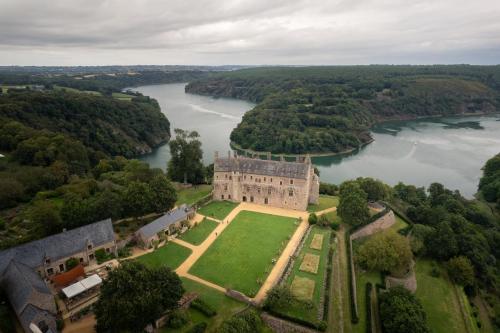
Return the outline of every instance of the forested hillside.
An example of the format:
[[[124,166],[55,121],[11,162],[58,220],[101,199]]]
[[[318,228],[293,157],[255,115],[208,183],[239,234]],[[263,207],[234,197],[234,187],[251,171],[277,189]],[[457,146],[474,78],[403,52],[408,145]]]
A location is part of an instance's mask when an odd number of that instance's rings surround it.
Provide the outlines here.
[[[161,111],[156,101],[148,97],[140,96],[133,97],[130,101],[122,101],[111,98],[89,94],[59,91],[26,91],[13,91],[0,95],[0,118],[2,122],[15,121],[35,129],[46,129],[56,133],[60,133],[78,140],[87,147],[108,155],[121,155],[129,157],[149,152],[155,147],[169,139],[170,135],[170,126],[168,121]],[[11,137],[5,137],[5,132],[1,144],[5,150],[10,146]],[[29,143],[25,143],[25,147],[41,144],[32,139]]]
[[[490,203],[494,205],[496,204],[496,208],[500,213],[500,153],[487,161],[483,169],[483,176],[480,180],[479,187],[479,193],[483,199]]]
[[[286,68],[280,67],[246,69],[232,72],[218,73],[190,83],[186,88],[187,92],[214,96],[239,98],[259,103],[257,107],[246,114],[241,122],[231,135],[231,140],[242,148],[279,153],[309,153],[340,152],[355,148],[371,140],[369,129],[374,123],[385,120],[450,115],[491,113],[498,110],[500,103],[500,66],[465,66],[363,66]]]

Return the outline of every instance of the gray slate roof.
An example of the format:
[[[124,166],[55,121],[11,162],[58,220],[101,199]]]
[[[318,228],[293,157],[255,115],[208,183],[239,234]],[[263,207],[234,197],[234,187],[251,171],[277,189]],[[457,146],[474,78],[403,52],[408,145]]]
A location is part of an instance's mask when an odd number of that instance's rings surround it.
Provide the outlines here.
[[[242,157],[238,157],[236,158],[217,158],[214,162],[214,166],[215,172],[235,172],[255,174],[269,176],[294,178],[305,179],[307,178],[309,164],[305,163],[297,162],[266,160],[257,159]]]
[[[189,213],[193,210],[184,204],[177,208],[170,211],[161,217],[146,225],[141,228],[137,231],[142,237],[144,239],[151,237],[164,230],[169,226],[173,224],[187,219]]]
[[[14,259],[18,262],[22,263],[32,268],[38,267],[42,265],[46,256],[53,261],[71,256],[86,249],[88,240],[92,243],[94,247],[113,241],[115,237],[112,224],[111,219],[107,219],[102,221],[80,227],[25,244],[9,249],[0,252],[0,274],[5,270],[10,261]]]
[[[29,327],[30,324],[33,323],[37,325],[41,329],[43,328],[43,324],[40,323],[42,322],[45,324],[47,329],[44,333],[53,333],[57,332],[57,325],[56,320],[54,315],[46,311],[39,309],[32,305],[28,305],[20,316],[20,321],[26,333],[27,332],[32,332]]]

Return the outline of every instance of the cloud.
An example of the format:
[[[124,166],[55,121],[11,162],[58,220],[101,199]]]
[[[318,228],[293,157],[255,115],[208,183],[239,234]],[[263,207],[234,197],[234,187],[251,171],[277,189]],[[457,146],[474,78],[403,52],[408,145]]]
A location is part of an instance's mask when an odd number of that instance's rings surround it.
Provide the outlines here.
[[[0,64],[44,65],[155,64],[355,64],[384,63],[498,63],[500,58],[500,5],[499,0],[478,0],[474,2],[461,0],[274,0],[217,0],[185,0],[181,1],[139,0],[0,0]]]

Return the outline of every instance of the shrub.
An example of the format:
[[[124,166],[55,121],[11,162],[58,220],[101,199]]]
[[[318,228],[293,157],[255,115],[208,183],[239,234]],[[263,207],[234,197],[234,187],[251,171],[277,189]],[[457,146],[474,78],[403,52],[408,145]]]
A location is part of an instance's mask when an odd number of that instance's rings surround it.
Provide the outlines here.
[[[99,249],[95,251],[95,257],[97,261],[98,264],[100,264],[104,262],[113,258],[114,257],[112,254],[108,253],[103,249]]]
[[[6,224],[5,220],[1,217],[0,218],[0,230],[4,230],[6,226]]]
[[[293,297],[290,290],[288,286],[284,285],[277,285],[268,291],[266,300],[264,304],[264,308],[269,309],[277,309],[285,307],[291,302],[293,301]]]
[[[182,327],[187,324],[189,320],[188,319],[186,313],[182,311],[174,311],[169,315],[168,322],[168,326],[172,328],[177,329]]]
[[[216,310],[215,310],[205,302],[202,300],[198,298],[191,303],[191,308],[195,309],[199,311],[208,317],[212,317],[216,315],[217,314]]]
[[[236,315],[224,321],[217,332],[224,333],[251,333],[260,332],[262,327],[262,322],[258,314],[254,310],[244,312],[243,314]]]
[[[317,328],[318,330],[323,332],[326,331],[327,327],[327,322],[323,321],[322,321],[318,324]]]
[[[309,216],[308,220],[309,224],[313,225],[317,223],[318,222],[318,218],[316,214],[315,213],[311,213]]]
[[[334,221],[330,223],[330,227],[334,230],[338,230],[340,228],[340,224],[338,222]]]
[[[76,267],[79,263],[78,259],[72,257],[65,261],[66,270],[70,270]]]
[[[195,325],[186,332],[189,333],[201,333],[205,332],[205,331],[207,327],[207,323],[205,322],[201,322]]]

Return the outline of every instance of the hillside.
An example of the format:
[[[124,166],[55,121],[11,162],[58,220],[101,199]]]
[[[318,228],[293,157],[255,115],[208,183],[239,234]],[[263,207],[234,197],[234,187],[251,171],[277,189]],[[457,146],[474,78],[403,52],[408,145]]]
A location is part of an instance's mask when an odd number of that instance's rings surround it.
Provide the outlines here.
[[[243,148],[259,151],[270,151],[274,153],[336,153],[354,149],[371,140],[369,129],[375,123],[387,120],[425,117],[491,113],[497,111],[500,104],[500,66],[344,66],[340,67],[303,67],[287,68],[283,67],[257,68],[214,74],[190,83],[186,88],[186,92],[220,97],[229,97],[243,99],[258,103],[257,107],[246,114],[241,122],[231,135],[232,142]]]
[[[63,134],[79,141],[89,148],[111,156],[118,155],[129,157],[150,152],[155,147],[167,141],[170,136],[170,125],[168,120],[161,112],[159,106],[155,100],[142,96],[133,96],[128,102],[98,95],[54,90],[55,91],[11,91],[0,95],[0,118],[3,122],[16,121],[26,126],[36,129],[44,129]]]

